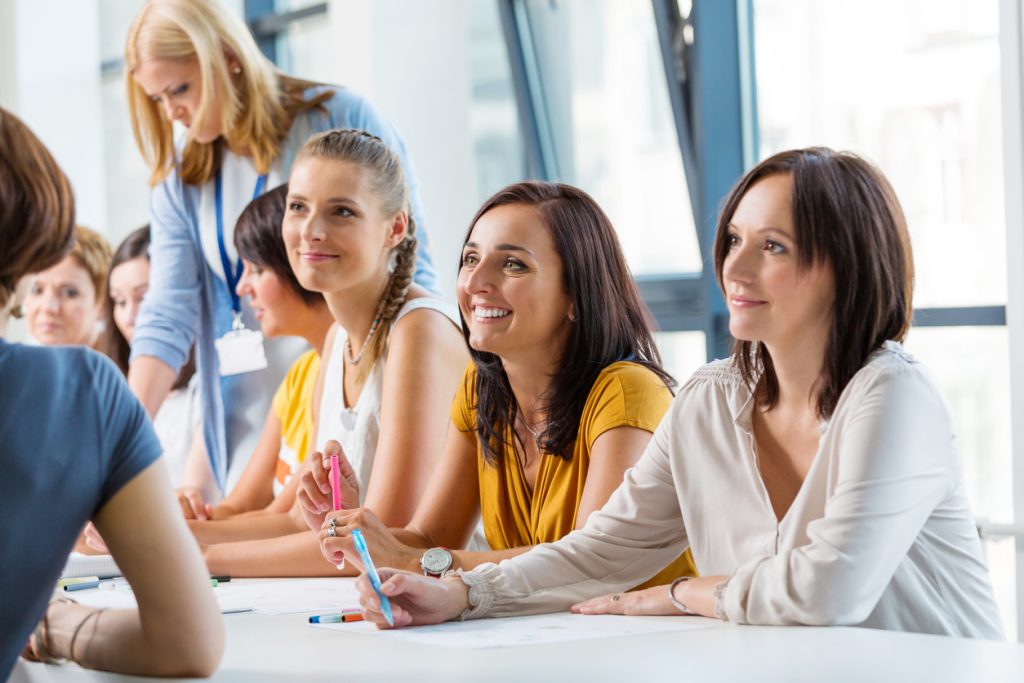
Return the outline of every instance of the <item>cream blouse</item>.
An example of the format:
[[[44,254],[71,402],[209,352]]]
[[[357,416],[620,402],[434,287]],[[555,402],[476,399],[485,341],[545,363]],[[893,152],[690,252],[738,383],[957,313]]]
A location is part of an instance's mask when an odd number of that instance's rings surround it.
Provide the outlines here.
[[[471,589],[472,616],[503,616],[563,610],[578,600],[625,589],[644,581],[690,546],[700,574],[729,576],[717,594],[716,613],[727,621],[758,624],[848,625],[992,639],[1002,638],[1001,622],[966,495],[948,411],[929,373],[898,344],[888,341],[848,383],[830,420],[823,423],[819,449],[798,494],[781,522],[777,520],[759,472],[751,423],[753,396],[730,361],[715,361],[696,372],[679,393],[647,449],[602,510],[591,515],[584,529],[499,564],[486,564],[462,576]]]

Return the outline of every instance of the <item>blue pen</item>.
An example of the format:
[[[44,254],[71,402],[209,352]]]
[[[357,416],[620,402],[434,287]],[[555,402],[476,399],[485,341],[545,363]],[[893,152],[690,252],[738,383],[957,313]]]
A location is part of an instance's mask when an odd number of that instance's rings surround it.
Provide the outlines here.
[[[392,611],[388,598],[383,594],[380,579],[369,553],[364,537],[359,529],[353,529],[351,535],[358,553],[373,587],[380,600],[383,613],[389,625],[394,626]]]

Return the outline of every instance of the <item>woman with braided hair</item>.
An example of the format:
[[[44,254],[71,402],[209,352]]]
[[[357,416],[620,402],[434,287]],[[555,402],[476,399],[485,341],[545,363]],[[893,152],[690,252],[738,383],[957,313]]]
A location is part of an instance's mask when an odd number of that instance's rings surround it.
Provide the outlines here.
[[[299,152],[292,168],[282,233],[291,265],[302,287],[322,293],[337,324],[328,334],[314,397],[316,450],[298,493],[307,525],[319,532],[327,510],[303,497],[308,482],[326,481],[323,453],[341,455],[345,508],[369,507],[387,525],[402,526],[410,521],[440,455],[448,422],[447,411],[469,357],[460,333],[457,307],[438,300],[412,281],[416,260],[416,226],[409,211],[409,196],[400,160],[378,137],[357,130],[336,130],[313,136]],[[309,545],[317,552],[312,532]]]

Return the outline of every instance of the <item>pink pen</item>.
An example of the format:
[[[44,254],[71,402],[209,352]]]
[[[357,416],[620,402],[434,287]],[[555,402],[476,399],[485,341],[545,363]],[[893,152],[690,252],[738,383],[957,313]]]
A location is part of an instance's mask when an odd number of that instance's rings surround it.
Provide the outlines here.
[[[337,511],[342,509],[342,505],[340,487],[340,477],[341,479],[339,457],[338,455],[330,455],[330,471],[329,478],[332,488],[333,510]]]
[[[330,456],[330,469],[329,478],[332,490],[332,496],[333,510],[337,511],[342,509],[342,503],[340,487],[340,481],[341,477],[340,468],[339,456],[335,454]],[[345,558],[343,554],[341,562],[337,565],[337,569],[342,570],[345,565]]]

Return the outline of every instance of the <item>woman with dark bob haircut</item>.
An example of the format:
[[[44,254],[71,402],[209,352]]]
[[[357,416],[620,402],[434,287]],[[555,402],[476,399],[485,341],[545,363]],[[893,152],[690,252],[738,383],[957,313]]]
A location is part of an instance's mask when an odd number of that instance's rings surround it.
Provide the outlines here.
[[[554,183],[526,182],[506,187],[485,202],[472,221],[463,247],[457,289],[464,335],[473,355],[451,409],[451,424],[441,461],[411,522],[403,529],[386,529],[368,508],[329,513],[321,531],[321,550],[333,564],[346,557],[356,561],[348,532],[360,527],[380,564],[436,575],[453,568],[466,569],[520,555],[536,545],[556,541],[583,525],[603,504],[641,454],[671,402],[673,381],[663,368],[649,328],[648,313],[634,284],[610,220],[591,197],[575,187]],[[658,575],[651,586],[695,571],[689,556],[681,548],[624,587],[639,585]],[[489,550],[466,549],[471,533],[481,517]]]
[[[948,412],[931,376],[900,344],[911,322],[913,267],[905,218],[890,185],[878,170],[854,154],[813,148],[780,153],[762,162],[741,179],[724,203],[715,244],[715,269],[730,312],[730,331],[736,342],[732,356],[699,369],[680,391],[643,456],[601,510],[592,514],[582,531],[517,558],[437,581],[391,570],[381,571],[397,627],[467,617],[510,615],[571,609],[582,614],[695,614],[740,623],[775,625],[849,625],[991,639],[1002,638],[1000,619],[968,503]],[[634,593],[620,593],[689,547],[702,578],[678,577],[669,584]],[[386,625],[368,581],[358,581],[367,618]]]
[[[216,668],[223,650],[223,624],[200,554],[176,506],[158,440],[143,409],[112,362],[85,347],[30,347],[5,341],[8,318],[23,299],[33,274],[58,263],[69,251],[73,242],[74,202],[70,184],[45,147],[17,117],[0,108],[0,378],[0,461],[5,475],[0,479],[0,518],[9,522],[0,538],[0,580],[6,592],[0,616],[0,679],[7,680],[20,651],[28,658],[48,662],[70,659],[82,666],[132,674],[176,676],[207,676]],[[51,594],[81,528],[92,519],[137,597],[138,609],[105,610],[88,607]],[[59,515],[40,514],[40,505],[59,504]]]

